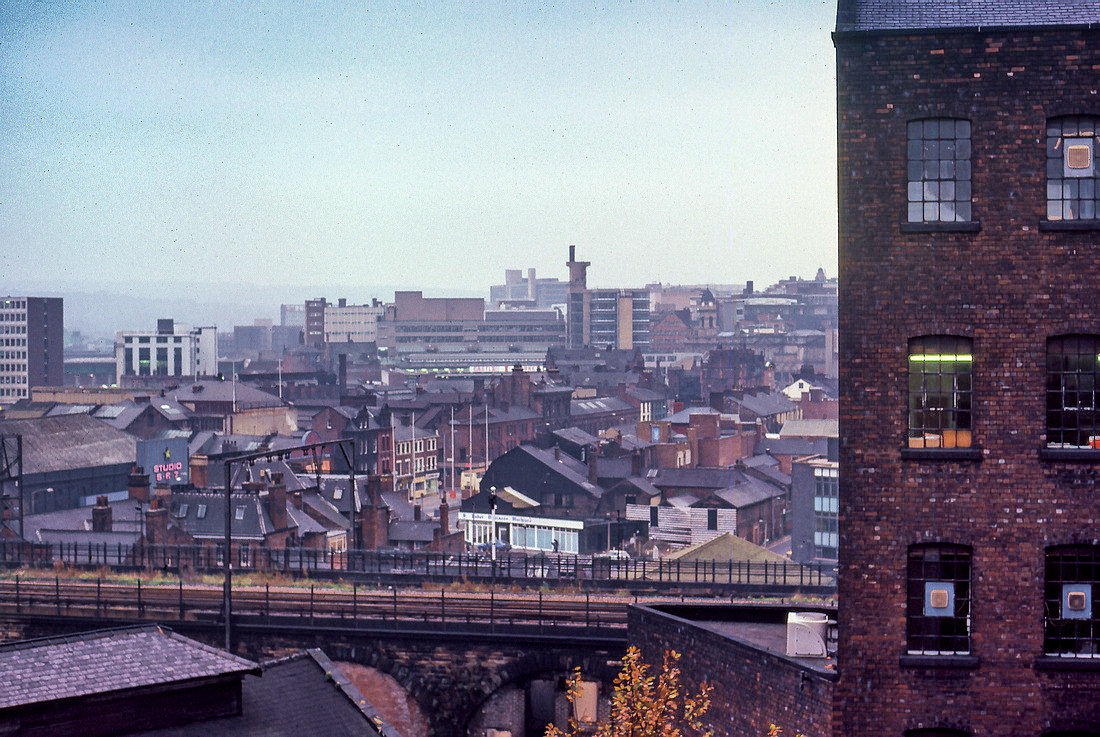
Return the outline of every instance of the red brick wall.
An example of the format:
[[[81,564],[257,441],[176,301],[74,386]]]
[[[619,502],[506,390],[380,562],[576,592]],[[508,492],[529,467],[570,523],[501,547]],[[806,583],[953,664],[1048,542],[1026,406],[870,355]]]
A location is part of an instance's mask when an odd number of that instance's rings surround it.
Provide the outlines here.
[[[955,726],[978,737],[1038,735],[1048,728],[1100,723],[1100,671],[1036,671],[1043,640],[1043,547],[1097,537],[1097,465],[1039,460],[1044,438],[1045,340],[1064,332],[1100,333],[1098,232],[1050,232],[1039,229],[1045,214],[1045,124],[1048,116],[1099,111],[1100,32],[1079,30],[1021,31],[914,37],[895,35],[838,41],[841,393],[840,677],[836,702],[839,736],[896,735],[915,727]],[[906,436],[907,338],[928,334],[959,334],[974,338],[974,436],[981,460],[900,458]],[[966,669],[901,665],[905,645],[905,560],[909,544],[935,540],[973,545],[972,642],[978,666]],[[972,121],[973,211],[981,232],[901,233],[906,215],[906,122],[911,119],[944,116]]]
[[[681,653],[682,693],[696,693],[704,679],[714,686],[708,722],[715,737],[767,737],[769,724],[781,725],[785,737],[800,733],[806,737],[828,737],[834,677],[801,667],[787,658],[767,653],[705,628],[679,616],[651,609],[632,607],[629,613],[629,642],[639,647],[646,662],[659,664],[666,650],[673,649]],[[776,610],[775,616],[785,622],[786,612]],[[665,607],[675,613],[676,607]]]

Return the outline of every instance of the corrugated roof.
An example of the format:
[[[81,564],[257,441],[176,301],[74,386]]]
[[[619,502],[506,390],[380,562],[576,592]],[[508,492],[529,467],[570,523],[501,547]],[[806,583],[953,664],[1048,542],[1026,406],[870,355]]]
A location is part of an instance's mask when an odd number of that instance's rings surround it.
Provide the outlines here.
[[[841,0],[838,7],[837,32],[865,31],[920,30],[960,28],[1071,25],[1100,23],[1100,0]]]
[[[23,435],[24,474],[32,474],[135,463],[137,438],[88,415],[81,414],[0,422],[0,434]]]

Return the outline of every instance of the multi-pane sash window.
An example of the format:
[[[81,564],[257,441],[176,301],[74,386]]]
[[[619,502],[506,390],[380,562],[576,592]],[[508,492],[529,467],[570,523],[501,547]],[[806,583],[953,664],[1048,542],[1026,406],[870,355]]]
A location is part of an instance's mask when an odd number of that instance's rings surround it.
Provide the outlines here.
[[[1100,588],[1100,546],[1090,545],[1053,546],[1046,550],[1044,599],[1045,603],[1044,650],[1045,654],[1065,657],[1088,658],[1100,657],[1100,609],[1096,594]]]
[[[972,446],[972,341],[968,338],[953,336],[925,336],[909,340],[909,366],[908,446],[912,448],[968,448]]]
[[[1046,151],[1047,169],[1047,220],[1091,220],[1100,218],[1098,214],[1100,199],[1100,169],[1097,165],[1097,156],[1100,151],[1100,116],[1067,116],[1049,120],[1047,127]]]
[[[909,547],[907,570],[907,649],[910,654],[968,654],[970,650],[971,553],[969,547],[950,544],[918,544]]]
[[[1047,445],[1056,448],[1100,448],[1100,415],[1097,410],[1097,402],[1100,397],[1100,335],[1072,335],[1052,338],[1047,343]]]
[[[952,119],[928,119],[909,122],[907,127],[908,221],[912,223],[962,222],[971,221],[971,126],[969,121]]]

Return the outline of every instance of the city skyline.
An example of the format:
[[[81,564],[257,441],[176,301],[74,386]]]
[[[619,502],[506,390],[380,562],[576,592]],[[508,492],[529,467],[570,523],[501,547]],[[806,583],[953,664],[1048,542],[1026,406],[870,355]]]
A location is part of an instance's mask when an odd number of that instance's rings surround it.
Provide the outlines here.
[[[606,8],[453,5],[416,9],[266,7],[262,10],[187,7],[168,10],[122,6],[11,7],[0,20],[0,145],[0,239],[18,254],[7,270],[6,290],[24,292],[50,283],[60,289],[189,284],[194,298],[217,295],[232,264],[247,264],[248,280],[272,285],[383,284],[437,291],[471,291],[499,280],[503,269],[536,267],[541,275],[564,277],[565,247],[572,242],[593,265],[594,283],[616,286],[652,282],[771,282],[791,274],[835,273],[835,159],[830,3],[646,4]]]

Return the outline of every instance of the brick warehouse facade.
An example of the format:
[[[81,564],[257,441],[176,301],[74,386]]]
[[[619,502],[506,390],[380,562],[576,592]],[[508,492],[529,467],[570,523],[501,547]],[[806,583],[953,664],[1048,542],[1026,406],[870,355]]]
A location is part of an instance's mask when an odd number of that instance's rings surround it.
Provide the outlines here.
[[[839,678],[834,706],[834,735],[914,736],[1100,735],[1100,575],[1100,458],[1096,384],[1100,321],[1100,227],[1095,204],[1100,104],[1100,5],[1039,0],[942,3],[889,0],[841,0],[837,26],[840,259],[841,427]]]

